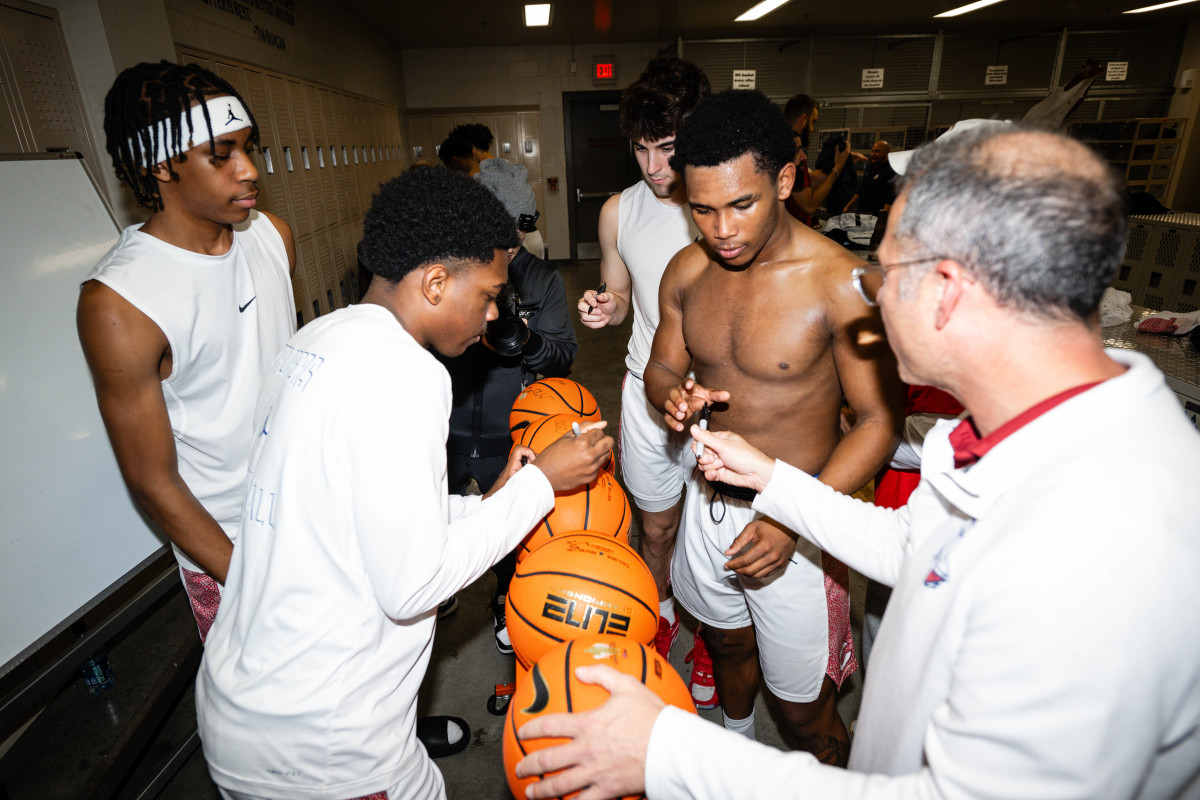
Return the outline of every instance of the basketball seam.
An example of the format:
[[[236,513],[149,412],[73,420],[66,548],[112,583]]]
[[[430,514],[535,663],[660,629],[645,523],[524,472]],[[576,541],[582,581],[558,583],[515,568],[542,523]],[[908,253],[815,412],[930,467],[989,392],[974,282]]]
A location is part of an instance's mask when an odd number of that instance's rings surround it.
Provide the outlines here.
[[[521,752],[523,756],[528,755],[528,751],[524,748],[523,743],[517,736],[516,719],[515,721],[516,711],[516,707],[515,703],[512,707],[512,713],[509,714],[513,738]],[[511,704],[516,699],[515,696],[509,700]]]
[[[528,619],[514,603],[511,610],[534,631],[548,638],[560,643],[567,640],[556,636],[545,630],[539,627],[533,622]]]
[[[566,695],[567,713],[572,713],[573,707],[571,692],[571,656],[574,643],[573,639],[568,645],[567,651],[564,661],[564,682],[566,690]]]
[[[565,577],[571,577],[580,578],[598,585],[613,589],[627,596],[632,600],[636,602],[657,618],[657,612],[635,595],[623,588],[610,583],[605,582],[586,575],[556,571],[539,571],[522,573],[517,577],[525,577],[545,575],[555,575]],[[518,615],[525,619],[515,607],[513,611],[517,611]]]

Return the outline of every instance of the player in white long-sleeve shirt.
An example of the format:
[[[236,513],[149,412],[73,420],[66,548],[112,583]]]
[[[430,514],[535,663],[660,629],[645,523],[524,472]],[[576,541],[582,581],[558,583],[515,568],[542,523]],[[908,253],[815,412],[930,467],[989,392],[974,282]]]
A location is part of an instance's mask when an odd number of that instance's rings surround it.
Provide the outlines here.
[[[596,429],[554,444],[521,469],[520,450],[484,499],[448,496],[445,447],[451,401],[450,377],[428,349],[453,357],[481,338],[508,273],[504,249],[518,244],[512,219],[485,186],[442,168],[417,167],[382,187],[364,221],[363,260],[375,274],[363,302],[314,321],[292,338],[271,367],[259,398],[241,538],[235,548],[222,605],[211,631],[197,683],[198,723],[210,772],[226,798],[440,798],[445,784],[415,735],[417,691],[429,661],[438,604],[472,581],[511,549],[553,505],[554,493],[594,479],[614,441]]]
[[[645,791],[649,797],[1200,798],[1200,638],[1179,631],[1178,619],[1200,607],[1200,525],[1191,491],[1200,481],[1200,440],[1152,362],[1139,354],[1103,348],[1095,311],[1123,253],[1125,225],[1119,191],[1104,162],[1077,141],[1017,127],[969,132],[916,153],[880,252],[881,264],[855,276],[864,300],[878,302],[905,381],[941,387],[964,402],[969,418],[939,423],[925,439],[921,484],[902,510],[875,508],[838,494],[787,464],[770,460],[732,433],[691,432],[706,449],[699,462],[707,477],[759,491],[753,505],[870,577],[895,588],[876,645],[847,771],[829,769],[804,753],[783,753],[667,711],[642,688],[600,667],[579,675],[613,691],[610,702],[592,714],[542,718],[523,727],[521,737],[574,736],[572,744],[540,751],[521,762],[518,775],[575,767],[535,785],[531,797],[557,796],[573,786],[591,786],[581,800]]]

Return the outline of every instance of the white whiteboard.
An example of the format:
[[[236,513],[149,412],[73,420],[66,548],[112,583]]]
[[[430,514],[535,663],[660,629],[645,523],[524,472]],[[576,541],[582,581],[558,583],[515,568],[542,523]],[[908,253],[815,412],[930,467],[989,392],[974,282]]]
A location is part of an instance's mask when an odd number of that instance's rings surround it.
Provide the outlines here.
[[[0,676],[15,666],[16,657],[160,549],[164,543],[137,511],[123,483],[97,408],[92,383],[77,337],[74,314],[81,280],[117,239],[119,231],[79,161],[74,159],[0,161],[0,382],[0,670]]]

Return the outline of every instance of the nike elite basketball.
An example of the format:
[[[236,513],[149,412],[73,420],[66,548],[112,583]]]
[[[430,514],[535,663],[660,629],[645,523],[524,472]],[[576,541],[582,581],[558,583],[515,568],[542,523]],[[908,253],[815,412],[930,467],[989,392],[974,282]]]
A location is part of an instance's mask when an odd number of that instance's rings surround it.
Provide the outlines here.
[[[514,441],[519,441],[518,432],[533,423],[549,416],[561,414],[579,417],[591,421],[599,421],[601,417],[597,402],[589,390],[572,380],[565,378],[544,378],[527,386],[516,398],[510,414],[510,430]]]
[[[610,634],[647,644],[653,641],[658,625],[658,597],[654,580],[646,564],[630,546],[612,537],[586,533],[576,533],[555,538],[528,554],[517,567],[506,598],[506,623],[517,660],[528,668],[558,643],[589,634]]]
[[[696,713],[688,688],[669,663],[650,646],[611,636],[586,636],[562,644],[547,652],[518,683],[516,692],[509,705],[503,735],[503,755],[509,788],[515,798],[525,798],[525,787],[537,778],[516,778],[515,765],[530,752],[566,741],[562,739],[544,738],[519,741],[515,732],[525,723],[542,714],[589,711],[603,704],[610,695],[604,688],[580,682],[575,674],[576,667],[601,664],[612,667],[639,680],[667,704]]]
[[[586,531],[611,536],[627,543],[631,520],[631,510],[626,495],[615,479],[602,471],[593,482],[566,492],[556,493],[554,509],[535,527],[516,550],[518,565],[531,552],[552,539],[565,534]]]

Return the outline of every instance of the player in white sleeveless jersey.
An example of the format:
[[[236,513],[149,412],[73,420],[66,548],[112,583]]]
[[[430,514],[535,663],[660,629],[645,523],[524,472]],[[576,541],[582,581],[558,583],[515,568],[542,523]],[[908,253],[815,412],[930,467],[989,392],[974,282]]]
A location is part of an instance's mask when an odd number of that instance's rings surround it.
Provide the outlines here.
[[[80,338],[94,381],[100,410],[124,479],[136,503],[167,534],[175,551],[203,640],[215,615],[237,533],[253,431],[253,410],[267,369],[295,329],[296,315],[289,276],[295,262],[293,237],[288,224],[268,213],[255,211],[258,173],[249,155],[260,136],[257,124],[236,91],[218,76],[195,65],[164,63],[143,63],[121,72],[105,100],[107,148],[119,178],[151,214],[144,224],[130,226],[83,283],[77,313]]]
[[[632,306],[634,323],[626,360],[628,369],[623,385],[619,437],[622,478],[638,510],[642,533],[641,552],[656,580],[660,603],[660,629],[654,645],[665,658],[680,630],[669,593],[669,567],[682,512],[681,494],[685,478],[684,460],[688,453],[680,438],[668,430],[659,412],[647,403],[642,378],[658,323],[658,286],[669,259],[699,235],[688,212],[682,179],[667,163],[673,151],[675,131],[681,120],[710,90],[708,79],[698,67],[675,56],[653,58],[637,81],[622,93],[618,122],[622,134],[632,142],[643,180],[605,202],[599,220],[602,292],[587,290],[577,305],[583,325],[594,329],[623,323]],[[697,699],[702,706],[715,707],[715,692],[708,683]],[[702,663],[696,678],[708,673],[705,652],[694,659]]]

